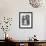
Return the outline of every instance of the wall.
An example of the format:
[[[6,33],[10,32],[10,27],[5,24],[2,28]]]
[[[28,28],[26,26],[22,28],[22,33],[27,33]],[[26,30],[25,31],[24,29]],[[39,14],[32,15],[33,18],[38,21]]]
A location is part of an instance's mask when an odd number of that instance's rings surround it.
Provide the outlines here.
[[[35,8],[31,7],[28,0],[0,0],[0,19],[3,19],[1,18],[5,16],[8,17],[12,17],[13,18],[12,23],[12,25],[9,32],[8,30],[8,34],[9,33],[15,38],[18,40],[28,40],[30,36],[31,38],[35,33],[37,35],[37,39],[42,40],[46,40],[46,6],[41,7],[39,8]],[[25,11],[29,12],[33,12],[33,28],[31,29],[19,29],[19,12],[27,12]],[[1,35],[5,34],[3,32],[0,28],[0,35]],[[4,37],[0,36],[0,39],[4,39]],[[3,34],[2,34],[2,33],[3,33]]]

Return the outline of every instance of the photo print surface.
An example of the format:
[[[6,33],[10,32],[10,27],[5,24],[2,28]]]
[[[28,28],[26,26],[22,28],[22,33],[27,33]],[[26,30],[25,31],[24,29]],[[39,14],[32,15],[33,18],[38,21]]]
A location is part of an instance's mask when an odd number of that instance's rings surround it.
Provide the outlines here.
[[[24,28],[29,29],[27,28],[32,28],[32,15],[33,17],[32,12],[19,12],[19,28]]]

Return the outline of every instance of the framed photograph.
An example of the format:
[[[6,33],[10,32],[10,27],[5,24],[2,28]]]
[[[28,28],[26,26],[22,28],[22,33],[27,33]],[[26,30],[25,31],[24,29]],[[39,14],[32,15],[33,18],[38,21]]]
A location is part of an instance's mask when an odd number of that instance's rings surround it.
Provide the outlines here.
[[[33,13],[31,12],[19,12],[19,28],[25,29],[29,29],[30,27],[30,30],[33,26]]]

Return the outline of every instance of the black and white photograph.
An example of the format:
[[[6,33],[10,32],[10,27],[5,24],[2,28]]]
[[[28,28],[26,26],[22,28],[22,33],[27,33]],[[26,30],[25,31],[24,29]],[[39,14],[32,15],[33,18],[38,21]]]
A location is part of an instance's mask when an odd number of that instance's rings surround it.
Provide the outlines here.
[[[33,16],[32,12],[19,12],[19,28],[25,28],[29,29],[27,28],[32,28],[32,24],[33,20],[32,22]]]

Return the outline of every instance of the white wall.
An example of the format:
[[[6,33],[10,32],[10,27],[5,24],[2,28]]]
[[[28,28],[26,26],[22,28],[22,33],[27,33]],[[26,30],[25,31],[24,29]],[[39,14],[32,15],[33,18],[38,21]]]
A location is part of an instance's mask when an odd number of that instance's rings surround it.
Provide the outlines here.
[[[35,33],[37,35],[37,39],[42,40],[46,40],[46,7],[45,9],[46,6],[44,6],[39,8],[35,8],[31,7],[28,0],[0,0],[0,20],[2,16],[3,18],[4,16],[8,17],[12,17],[13,18],[12,22],[13,20],[12,25],[10,31],[8,31],[10,34],[18,40],[26,40],[30,38],[28,37],[32,37]],[[19,29],[19,12],[33,12],[33,28],[31,29]],[[3,35],[1,33],[5,34],[1,31],[0,30],[0,35]],[[0,40],[1,39],[4,37],[0,36]]]

